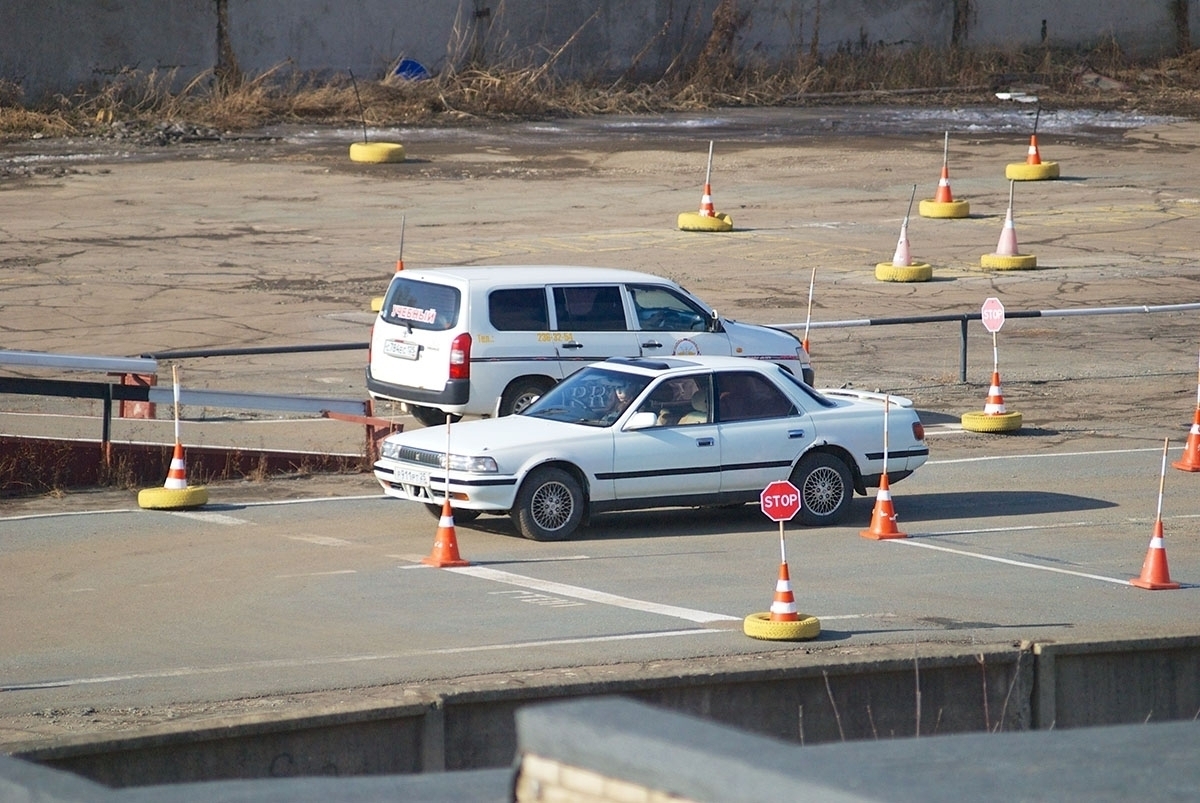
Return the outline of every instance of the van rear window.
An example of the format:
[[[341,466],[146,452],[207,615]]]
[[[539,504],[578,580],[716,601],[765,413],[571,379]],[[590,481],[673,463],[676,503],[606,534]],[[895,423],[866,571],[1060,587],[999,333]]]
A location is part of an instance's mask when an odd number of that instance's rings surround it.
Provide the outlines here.
[[[489,295],[489,319],[493,327],[499,331],[544,331],[549,329],[549,322],[545,290],[541,288],[516,288],[492,291]]]
[[[390,285],[381,310],[381,317],[389,323],[408,326],[414,329],[441,331],[450,329],[456,325],[459,315],[461,295],[456,287],[396,277]]]

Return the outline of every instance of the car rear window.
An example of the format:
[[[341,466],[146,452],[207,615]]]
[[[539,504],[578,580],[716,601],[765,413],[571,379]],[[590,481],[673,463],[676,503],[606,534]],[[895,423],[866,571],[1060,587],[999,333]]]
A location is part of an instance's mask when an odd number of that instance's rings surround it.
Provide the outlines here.
[[[544,288],[517,288],[511,289],[495,290],[489,294],[489,320],[495,329],[501,331],[544,331],[549,329],[549,319],[546,301],[546,294]]]
[[[390,323],[423,330],[442,331],[450,329],[457,324],[461,302],[461,294],[456,287],[400,277],[395,277],[390,285],[381,310],[382,319]]]

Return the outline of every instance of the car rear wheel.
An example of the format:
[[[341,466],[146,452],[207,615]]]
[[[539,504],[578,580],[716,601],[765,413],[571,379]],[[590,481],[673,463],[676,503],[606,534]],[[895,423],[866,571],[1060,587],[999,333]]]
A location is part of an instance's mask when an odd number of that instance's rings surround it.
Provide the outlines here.
[[[409,412],[418,422],[424,426],[430,427],[446,424],[446,419],[448,414],[440,409],[431,407],[415,405],[409,405]],[[449,416],[452,423],[460,421],[462,416],[451,414]]]
[[[502,394],[499,410],[499,416],[505,416],[521,413],[549,389],[552,385],[548,380],[534,378],[527,378],[514,381]]]
[[[520,533],[527,538],[538,541],[561,541],[571,536],[578,527],[583,517],[585,500],[582,488],[577,480],[568,472],[558,468],[546,467],[534,471],[526,479],[519,490],[511,516]]]
[[[800,490],[801,500],[800,520],[806,525],[819,526],[835,524],[845,516],[852,501],[854,492],[852,474],[844,461],[832,454],[825,452],[815,452],[804,457],[793,472],[791,481]]]

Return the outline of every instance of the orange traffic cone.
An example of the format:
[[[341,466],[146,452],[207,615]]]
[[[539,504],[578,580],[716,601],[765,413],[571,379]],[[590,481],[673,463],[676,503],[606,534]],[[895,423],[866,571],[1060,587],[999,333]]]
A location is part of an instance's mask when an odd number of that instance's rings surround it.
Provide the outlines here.
[[[715,211],[712,196],[711,185],[707,181],[704,185],[700,208],[698,214],[704,217],[711,217],[715,216]]]
[[[1163,527],[1161,518],[1156,520],[1152,537],[1143,565],[1140,576],[1130,581],[1130,585],[1149,590],[1167,590],[1181,588],[1180,584],[1170,580],[1167,560],[1163,537]]]
[[[985,402],[984,413],[988,415],[1001,415],[1006,413],[1006,410],[1001,388],[999,375],[998,371],[993,371],[991,381],[987,398]]]
[[[434,544],[430,555],[423,559],[421,563],[438,568],[470,565],[468,561],[461,558],[458,548],[451,504],[447,497],[444,503]]]
[[[1173,467],[1182,470],[1192,472],[1200,471],[1200,405],[1195,412],[1193,422],[1191,426],[1183,454],[1180,460],[1172,462]]]
[[[800,618],[791,585],[787,563],[784,560],[781,564],[773,602],[770,608],[770,621],[796,621]]]
[[[1033,133],[1031,137],[1026,163],[1030,165],[1040,165],[1041,163],[1040,154],[1038,149],[1036,133]]]
[[[941,171],[938,187],[933,200],[937,203],[949,204],[954,202],[949,180],[948,165],[944,164]]]
[[[187,489],[186,469],[186,465],[183,448],[180,442],[176,441],[174,447],[173,456],[169,468],[164,487],[168,489],[177,490]]]
[[[873,511],[870,528],[860,532],[861,537],[877,540],[900,538],[908,538],[907,534],[899,531],[896,525],[896,516],[891,497],[887,475],[885,471],[881,476],[876,502]]]

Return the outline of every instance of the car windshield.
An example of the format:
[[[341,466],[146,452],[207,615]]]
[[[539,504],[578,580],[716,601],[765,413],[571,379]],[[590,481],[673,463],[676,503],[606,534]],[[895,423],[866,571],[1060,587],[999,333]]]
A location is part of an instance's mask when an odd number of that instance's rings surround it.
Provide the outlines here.
[[[575,373],[548,391],[521,414],[528,416],[590,426],[606,427],[612,425],[649,384],[650,377],[591,365]]]

